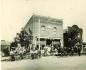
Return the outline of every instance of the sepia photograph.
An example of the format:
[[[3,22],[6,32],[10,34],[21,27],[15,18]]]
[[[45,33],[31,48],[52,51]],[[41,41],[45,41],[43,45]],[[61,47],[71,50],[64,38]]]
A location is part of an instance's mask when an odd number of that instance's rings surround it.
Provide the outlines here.
[[[0,69],[3,70],[86,70],[86,24],[86,0],[1,0],[1,15],[0,32],[1,36],[0,45]]]

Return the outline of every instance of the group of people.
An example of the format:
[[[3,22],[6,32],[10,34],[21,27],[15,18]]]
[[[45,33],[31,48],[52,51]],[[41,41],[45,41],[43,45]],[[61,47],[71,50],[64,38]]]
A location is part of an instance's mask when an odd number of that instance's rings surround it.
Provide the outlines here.
[[[10,57],[11,61],[14,61],[18,59],[31,58],[31,59],[40,58],[41,56],[41,51],[39,49],[35,49],[35,48],[31,43],[31,45],[27,47],[26,46],[22,46],[20,45],[22,44],[18,43],[17,47],[11,47],[10,52]]]
[[[63,47],[63,48],[59,46],[55,47],[56,46],[49,46],[51,45],[44,46],[41,50],[41,46],[40,49],[38,46],[38,48],[34,45],[32,45],[32,44],[27,47],[23,46],[22,47],[20,43],[18,43],[17,47],[13,47],[10,49],[10,53],[11,61],[14,61],[18,59],[23,59],[27,57],[28,58],[34,59],[41,58],[41,56],[47,56],[52,55],[50,56],[55,55],[65,56],[68,55],[74,55],[74,53],[78,53],[79,57],[80,56],[81,48],[79,47],[70,47],[72,48]]]

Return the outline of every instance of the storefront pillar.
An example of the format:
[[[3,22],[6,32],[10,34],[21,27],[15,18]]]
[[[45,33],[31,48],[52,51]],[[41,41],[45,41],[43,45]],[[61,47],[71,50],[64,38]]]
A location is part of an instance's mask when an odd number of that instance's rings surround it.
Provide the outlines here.
[[[46,38],[45,40],[45,47],[46,45]]]
[[[60,40],[61,46],[63,49],[63,39]]]
[[[52,47],[53,45],[53,40],[52,42]]]

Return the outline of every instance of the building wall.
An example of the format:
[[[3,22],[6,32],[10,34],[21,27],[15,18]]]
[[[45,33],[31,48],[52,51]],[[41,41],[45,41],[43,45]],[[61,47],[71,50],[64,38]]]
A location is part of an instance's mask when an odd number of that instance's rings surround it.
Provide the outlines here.
[[[53,38],[62,38],[63,36],[62,37],[63,32],[62,25],[58,24],[58,21],[57,23],[51,22],[53,23],[49,23],[45,22],[46,23],[41,22],[41,26],[44,25],[46,29],[44,30],[46,31],[42,31],[41,27],[40,29],[41,31],[41,35],[42,37]],[[54,32],[54,27],[56,27],[56,30]]]
[[[60,21],[62,22],[56,21],[54,21],[44,17],[34,16],[33,25],[34,25],[33,30],[34,28],[33,32],[34,30],[34,35],[39,36],[39,32],[40,34],[40,37],[45,37],[50,38],[54,37],[52,38],[63,38],[63,23],[61,19]],[[43,31],[41,28],[42,25],[44,25],[46,29]],[[56,27],[57,29],[56,34],[54,33],[53,28]],[[40,26],[39,27],[39,25],[40,25]],[[39,31],[40,29],[40,32]]]
[[[25,28],[26,31],[29,32],[28,30],[30,27],[33,33],[33,44],[36,44],[36,38],[40,38],[38,37],[42,38],[55,39],[60,39],[63,47],[63,23],[61,19],[55,19],[47,17],[35,15],[34,14],[28,22]],[[42,26],[45,26],[45,30],[42,30]],[[56,30],[54,32],[54,28],[55,26]]]
[[[25,26],[24,29],[28,34],[30,34],[29,29],[32,31],[33,34],[33,18],[32,16]]]

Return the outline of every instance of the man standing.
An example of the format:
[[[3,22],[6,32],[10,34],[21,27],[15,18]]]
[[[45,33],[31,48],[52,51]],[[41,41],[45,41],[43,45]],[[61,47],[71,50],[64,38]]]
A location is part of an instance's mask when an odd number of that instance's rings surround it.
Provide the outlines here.
[[[81,45],[78,41],[77,50],[77,52],[80,57],[81,54]]]
[[[81,48],[79,46],[77,50],[79,57],[81,54]]]

